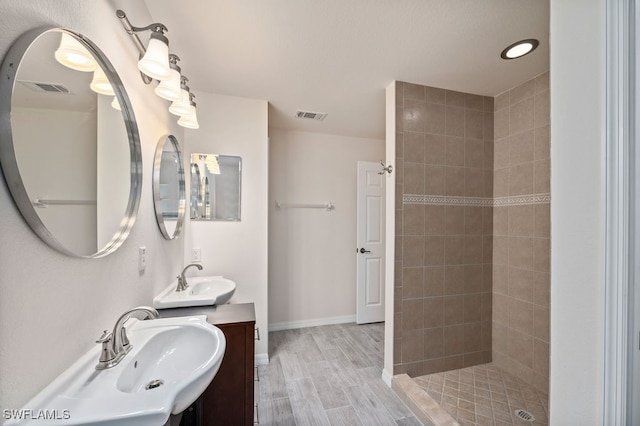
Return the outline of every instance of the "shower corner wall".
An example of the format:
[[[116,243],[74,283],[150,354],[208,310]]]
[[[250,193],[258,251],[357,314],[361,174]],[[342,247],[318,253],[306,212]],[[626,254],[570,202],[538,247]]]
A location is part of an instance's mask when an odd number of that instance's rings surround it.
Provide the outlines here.
[[[398,173],[396,177],[396,270],[394,302],[394,374],[406,373],[415,376],[492,362],[492,322],[493,194],[493,145],[494,103],[492,98],[407,83],[398,82],[396,89],[396,161]]]
[[[548,394],[549,307],[549,88],[547,72],[494,98],[468,94],[402,82],[396,82],[396,243],[394,306],[394,374],[406,373],[413,377],[491,362]]]

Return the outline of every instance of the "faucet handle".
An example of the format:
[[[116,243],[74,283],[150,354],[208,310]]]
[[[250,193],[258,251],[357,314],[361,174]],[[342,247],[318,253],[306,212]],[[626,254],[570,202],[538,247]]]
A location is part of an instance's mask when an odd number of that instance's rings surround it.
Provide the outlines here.
[[[104,331],[101,337],[97,340],[96,339],[96,343],[105,343],[111,341],[113,336],[112,332],[108,330],[104,330]]]
[[[105,369],[108,362],[113,360],[116,356],[113,347],[112,342],[113,335],[111,331],[105,330],[102,335],[95,343],[101,343],[102,345],[101,351],[98,363],[96,366],[96,369]]]

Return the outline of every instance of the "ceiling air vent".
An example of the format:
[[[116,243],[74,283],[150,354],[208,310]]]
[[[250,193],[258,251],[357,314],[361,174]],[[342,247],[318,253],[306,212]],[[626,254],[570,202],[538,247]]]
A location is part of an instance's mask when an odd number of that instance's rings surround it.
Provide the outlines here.
[[[322,120],[326,117],[327,113],[312,112],[299,110],[295,113],[297,118],[308,119],[317,120],[321,121]]]
[[[60,93],[69,94],[70,92],[68,88],[60,84],[39,82],[25,81],[20,81],[20,83],[34,91],[41,92],[45,92]]]

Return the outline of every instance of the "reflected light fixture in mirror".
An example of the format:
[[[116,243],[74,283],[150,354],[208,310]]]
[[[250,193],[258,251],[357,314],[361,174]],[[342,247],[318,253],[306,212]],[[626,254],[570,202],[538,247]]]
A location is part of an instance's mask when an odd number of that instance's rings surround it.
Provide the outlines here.
[[[172,102],[169,109],[172,114],[182,116],[188,115],[187,119],[178,119],[178,125],[194,129],[198,128],[195,116],[195,103],[192,104],[189,89],[186,85],[186,78],[181,73],[181,69],[177,65],[178,56],[169,53],[169,42],[164,32],[168,31],[167,27],[160,23],[154,23],[145,27],[136,27],[131,24],[124,11],[119,9],[115,12],[127,33],[131,36],[134,43],[142,56],[138,63],[138,68],[141,72],[143,81],[148,84],[157,79],[159,83],[154,91],[159,97]],[[149,42],[146,48],[136,33],[144,31],[152,31]]]
[[[94,59],[79,42],[67,33],[62,33],[60,44],[54,55],[57,61],[61,64],[76,71],[89,72],[93,71],[98,67]]]
[[[90,89],[99,94],[110,96],[114,96],[115,93],[106,75],[103,70],[99,66],[94,71],[92,80],[90,84]]]

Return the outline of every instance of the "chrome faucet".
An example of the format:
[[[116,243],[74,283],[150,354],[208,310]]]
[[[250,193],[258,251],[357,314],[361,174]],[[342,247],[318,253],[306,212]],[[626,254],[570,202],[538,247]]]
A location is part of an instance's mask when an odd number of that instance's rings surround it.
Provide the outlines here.
[[[186,290],[188,288],[188,284],[185,276],[185,272],[191,267],[197,267],[199,271],[203,269],[202,265],[194,263],[191,264],[187,265],[183,270],[181,274],[177,276],[178,282],[176,290],[178,292]]]
[[[126,334],[124,323],[135,314],[141,313],[145,315],[142,319],[156,319],[159,315],[156,309],[146,306],[140,306],[127,311],[118,318],[112,331],[105,330],[102,336],[95,342],[103,344],[98,364],[95,367],[99,370],[111,368],[118,364],[132,348]]]

